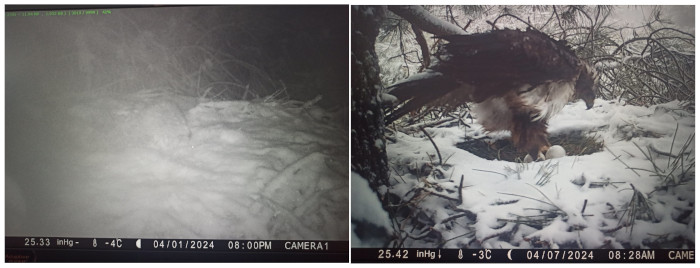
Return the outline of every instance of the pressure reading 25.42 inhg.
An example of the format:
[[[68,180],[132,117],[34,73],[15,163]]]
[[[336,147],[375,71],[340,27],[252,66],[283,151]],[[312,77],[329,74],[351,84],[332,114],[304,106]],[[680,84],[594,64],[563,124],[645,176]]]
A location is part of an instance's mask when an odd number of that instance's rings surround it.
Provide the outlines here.
[[[228,241],[228,248],[231,250],[270,250],[272,249],[272,245],[271,241]]]

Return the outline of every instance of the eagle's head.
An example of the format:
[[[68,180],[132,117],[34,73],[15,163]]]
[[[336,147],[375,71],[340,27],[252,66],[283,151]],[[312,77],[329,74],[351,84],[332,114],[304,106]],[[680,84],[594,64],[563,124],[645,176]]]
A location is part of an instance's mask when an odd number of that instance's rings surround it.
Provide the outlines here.
[[[574,99],[582,99],[586,104],[587,109],[591,109],[593,107],[595,98],[595,85],[598,79],[598,75],[595,69],[586,63],[582,63],[582,68],[574,88],[575,88]]]

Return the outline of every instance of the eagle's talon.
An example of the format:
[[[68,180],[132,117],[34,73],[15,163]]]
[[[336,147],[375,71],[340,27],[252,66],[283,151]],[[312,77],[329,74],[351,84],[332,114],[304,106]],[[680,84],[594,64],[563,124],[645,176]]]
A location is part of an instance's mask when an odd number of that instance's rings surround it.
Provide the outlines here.
[[[533,161],[533,156],[532,158],[531,154],[527,154],[524,158],[523,162],[526,163],[528,163],[542,161],[546,160],[546,159],[545,155],[541,152],[539,152],[538,155],[537,159]]]

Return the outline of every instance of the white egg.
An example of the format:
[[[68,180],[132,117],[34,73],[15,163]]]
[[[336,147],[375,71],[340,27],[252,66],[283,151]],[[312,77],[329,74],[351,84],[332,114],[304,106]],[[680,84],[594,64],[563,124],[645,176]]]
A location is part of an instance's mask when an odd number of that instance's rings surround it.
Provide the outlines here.
[[[549,159],[558,158],[566,156],[566,152],[564,148],[562,146],[556,145],[551,147],[550,147],[546,154],[546,159]]]

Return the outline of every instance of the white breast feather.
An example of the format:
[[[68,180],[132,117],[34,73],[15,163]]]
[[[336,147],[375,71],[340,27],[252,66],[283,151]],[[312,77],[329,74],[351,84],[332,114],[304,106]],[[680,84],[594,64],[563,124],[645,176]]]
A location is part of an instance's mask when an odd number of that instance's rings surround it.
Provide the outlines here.
[[[527,85],[522,86],[517,92],[525,105],[537,108],[540,112],[532,117],[532,121],[544,120],[548,120],[554,115],[559,112],[574,94],[574,82],[550,82],[538,86],[531,90],[529,90],[531,86]],[[478,117],[478,121],[486,130],[490,131],[509,130],[512,122],[512,111],[503,97],[492,97],[476,105],[474,112]]]
[[[474,112],[478,117],[477,121],[487,130],[491,131],[510,130],[510,127],[512,119],[512,115],[509,107],[507,103],[503,98],[496,97],[494,98],[490,98],[485,101],[478,103],[474,109]]]
[[[520,96],[526,105],[536,107],[540,112],[539,114],[532,117],[532,121],[547,120],[551,118],[554,114],[558,113],[574,94],[574,82],[550,82],[538,86],[532,90],[520,94]]]

